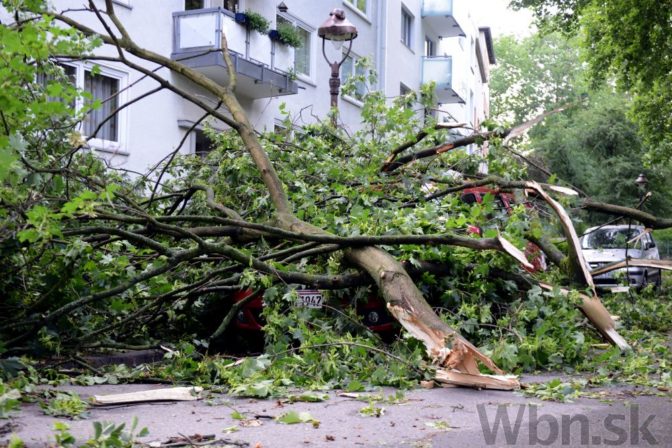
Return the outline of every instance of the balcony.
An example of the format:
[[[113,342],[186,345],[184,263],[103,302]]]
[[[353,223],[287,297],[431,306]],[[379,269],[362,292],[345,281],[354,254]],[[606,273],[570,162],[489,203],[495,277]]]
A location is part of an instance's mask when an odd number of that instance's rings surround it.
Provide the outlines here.
[[[464,2],[467,0],[423,0],[422,11],[423,20],[439,35],[443,37],[448,37],[465,36],[466,34],[463,27],[466,23],[466,15],[467,13]]]
[[[220,7],[177,12],[173,12],[173,52],[170,57],[200,72],[221,85],[226,85],[229,80],[228,72],[222,52],[222,33],[226,38],[227,44],[237,76],[237,94],[251,99],[255,99],[296,94],[299,88],[288,73],[294,63],[294,53],[292,49],[280,44],[272,42],[268,36],[249,30],[244,26],[236,22],[233,13]]]
[[[434,82],[436,83],[436,93],[438,102],[443,104],[460,103],[465,103],[467,87],[466,89],[466,83],[462,82],[458,73],[454,70],[453,63],[453,58],[450,55],[441,57],[423,57],[422,80],[423,84]]]

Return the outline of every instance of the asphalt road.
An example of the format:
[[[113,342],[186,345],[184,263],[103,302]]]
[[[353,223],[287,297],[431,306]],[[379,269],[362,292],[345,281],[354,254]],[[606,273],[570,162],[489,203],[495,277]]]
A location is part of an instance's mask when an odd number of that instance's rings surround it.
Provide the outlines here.
[[[594,390],[602,393],[600,400],[583,398],[571,403],[543,402],[534,398],[527,398],[518,393],[450,388],[420,389],[406,392],[398,404],[380,401],[369,401],[341,396],[336,392],[329,392],[329,400],[315,403],[244,399],[214,394],[199,401],[131,405],[91,409],[86,420],[66,421],[79,444],[84,443],[93,432],[92,421],[131,422],[134,416],[138,418],[140,427],[148,427],[150,434],[140,440],[156,447],[174,437],[184,437],[196,443],[200,440],[196,435],[212,435],[223,442],[212,446],[226,446],[260,448],[332,447],[418,447],[543,446],[647,446],[672,447],[672,396],[642,396],[632,387],[613,387]],[[0,447],[11,435],[6,431],[11,429],[30,447],[44,447],[54,442],[53,429],[55,418],[44,415],[36,404],[23,405],[19,415],[9,420],[0,420]],[[62,387],[77,392],[83,397],[159,388],[166,386],[137,385],[107,385],[88,387]],[[290,411],[307,412],[320,423],[281,424],[273,419]],[[377,408],[385,408],[378,417],[362,415],[361,410],[367,406],[374,415]],[[374,393],[386,396],[395,395],[393,389],[385,389]],[[233,419],[233,410],[243,415],[245,420]],[[550,379],[529,377],[522,380]]]

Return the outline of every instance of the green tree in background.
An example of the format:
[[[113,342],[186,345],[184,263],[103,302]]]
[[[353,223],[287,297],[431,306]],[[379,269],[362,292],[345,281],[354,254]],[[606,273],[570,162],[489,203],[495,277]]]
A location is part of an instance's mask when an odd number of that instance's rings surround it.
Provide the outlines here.
[[[599,201],[636,206],[641,195],[633,181],[643,169],[649,148],[639,134],[636,124],[628,118],[626,111],[631,108],[632,102],[627,94],[619,92],[605,83],[591,86],[587,81],[590,75],[588,66],[580,61],[581,50],[577,39],[565,37],[557,32],[518,40],[510,36],[499,39],[495,44],[499,63],[492,76],[493,114],[496,119],[509,123],[529,119],[533,114],[565,104],[574,104],[566,111],[549,117],[529,133],[529,147],[550,171]],[[652,212],[666,214],[672,209],[672,201],[667,187],[664,167],[647,169],[649,188],[654,194],[643,208]],[[593,221],[604,218],[593,214]]]
[[[569,40],[558,33],[518,40],[513,36],[505,36],[498,39],[496,43],[497,67],[492,73],[490,85],[492,94],[491,105],[491,115],[496,120],[511,125],[530,119],[543,111],[550,110],[560,105],[577,101],[587,90],[585,79],[585,69],[579,62],[579,50],[576,40]]]
[[[595,82],[614,79],[620,91],[631,93],[634,101],[630,110],[632,119],[639,125],[643,137],[648,144],[646,162],[651,165],[668,164],[672,153],[672,82],[670,76],[672,66],[672,0],[612,0],[608,1],[588,0],[511,0],[511,6],[520,8],[528,6],[535,14],[543,31],[560,30],[580,37],[590,69],[591,79]]]

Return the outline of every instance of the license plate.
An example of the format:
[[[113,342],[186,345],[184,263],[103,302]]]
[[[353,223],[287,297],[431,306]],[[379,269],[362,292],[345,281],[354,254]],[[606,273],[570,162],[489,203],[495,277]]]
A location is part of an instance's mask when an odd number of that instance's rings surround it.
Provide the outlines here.
[[[317,290],[297,290],[298,299],[295,305],[299,307],[318,308],[322,308],[323,301],[323,297],[321,292]]]

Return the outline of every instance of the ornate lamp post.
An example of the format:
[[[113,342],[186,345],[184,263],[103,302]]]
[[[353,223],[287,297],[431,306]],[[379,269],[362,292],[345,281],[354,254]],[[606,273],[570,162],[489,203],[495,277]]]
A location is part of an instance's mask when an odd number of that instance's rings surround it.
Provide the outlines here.
[[[325,59],[331,68],[331,76],[329,81],[331,100],[331,109],[338,109],[338,97],[340,89],[340,67],[350,54],[353,40],[357,37],[357,30],[355,26],[345,18],[345,12],[341,9],[335,9],[330,12],[329,17],[318,29],[318,36],[322,38],[322,49]],[[341,42],[349,41],[349,48],[340,61],[330,61],[326,54],[325,47],[326,40]],[[337,117],[335,113],[333,116],[333,126],[337,127]]]
[[[640,192],[640,197],[639,201],[637,205],[637,209],[641,208],[647,199],[647,192],[648,180],[644,173],[640,173],[635,182]],[[626,275],[628,282],[628,287],[631,283],[630,276],[630,272],[628,264],[629,257],[628,256],[629,246],[629,242],[626,242],[625,254],[626,268]],[[631,230],[632,218],[628,218],[628,239],[632,238],[631,237]],[[632,300],[634,301],[634,296],[631,295]]]
[[[647,198],[647,192],[648,180],[644,173],[640,173],[635,182],[641,194],[640,197],[639,203],[637,207],[638,208],[642,207],[643,204]]]

